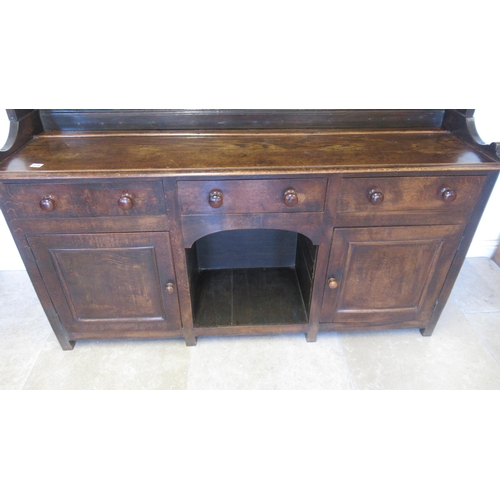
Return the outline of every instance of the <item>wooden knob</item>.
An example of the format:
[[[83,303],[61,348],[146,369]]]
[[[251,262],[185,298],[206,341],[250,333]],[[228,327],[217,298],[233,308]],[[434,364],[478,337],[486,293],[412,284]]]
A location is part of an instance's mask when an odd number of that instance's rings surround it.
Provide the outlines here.
[[[331,289],[336,289],[338,286],[338,280],[337,282],[336,278],[332,277],[333,278],[329,278],[328,283],[328,287]]]
[[[443,202],[448,203],[452,202],[456,199],[457,195],[456,191],[450,188],[446,187],[441,190],[441,197]]]
[[[218,208],[222,206],[223,202],[223,194],[221,190],[217,189],[212,189],[209,194],[209,205],[213,208]]]
[[[284,202],[287,206],[291,207],[295,206],[298,202],[298,194],[296,190],[292,188],[285,190],[283,197]]]
[[[169,282],[165,285],[165,290],[168,294],[172,294],[174,292],[175,288],[173,283]]]
[[[55,199],[51,196],[46,196],[40,201],[39,205],[41,209],[42,210],[46,212],[50,212],[54,210],[56,207]]]
[[[375,205],[377,205],[381,204],[384,200],[384,196],[383,192],[379,189],[375,188],[370,190],[368,194],[368,198],[371,203]]]
[[[134,203],[134,198],[129,194],[123,194],[118,200],[118,205],[121,209],[125,210],[129,210],[133,207]]]

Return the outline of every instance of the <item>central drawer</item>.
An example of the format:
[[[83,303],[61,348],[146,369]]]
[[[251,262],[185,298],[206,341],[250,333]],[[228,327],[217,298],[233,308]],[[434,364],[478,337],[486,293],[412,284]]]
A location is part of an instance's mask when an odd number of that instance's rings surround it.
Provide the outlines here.
[[[214,215],[220,213],[244,214],[259,213],[318,212],[322,212],[324,208],[327,182],[326,178],[299,179],[289,178],[281,178],[281,179],[202,181],[181,181],[177,183],[180,207],[183,215],[201,215],[205,214]]]

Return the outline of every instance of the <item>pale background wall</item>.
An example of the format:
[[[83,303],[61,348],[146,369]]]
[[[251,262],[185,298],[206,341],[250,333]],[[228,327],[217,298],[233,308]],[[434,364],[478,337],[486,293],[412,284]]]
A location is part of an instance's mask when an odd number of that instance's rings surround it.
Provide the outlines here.
[[[468,257],[491,257],[500,241],[500,179],[499,179],[489,201],[469,250]],[[2,214],[0,218],[0,270],[23,270],[24,266]],[[478,108],[475,113],[477,130],[485,143],[500,142],[500,109],[486,108]],[[0,108],[0,145],[4,144],[7,138],[9,129],[9,122],[5,110]]]

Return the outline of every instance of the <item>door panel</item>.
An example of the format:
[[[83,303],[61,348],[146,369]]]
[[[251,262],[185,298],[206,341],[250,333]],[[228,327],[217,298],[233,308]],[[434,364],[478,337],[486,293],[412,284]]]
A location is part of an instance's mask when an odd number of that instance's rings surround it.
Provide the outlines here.
[[[68,332],[89,332],[131,330],[171,330],[180,328],[180,317],[177,293],[172,293],[172,288],[164,289],[167,283],[175,284],[175,277],[168,233],[124,233],[120,234],[61,234],[30,236],[28,240],[59,316]]]
[[[417,227],[396,227],[336,229],[334,233],[329,265],[328,279],[334,277],[339,286],[332,289],[325,285],[321,319],[322,323],[358,323],[363,326],[410,321],[421,321],[423,325],[429,318],[440,290],[452,261],[463,227],[459,226],[421,226]]]

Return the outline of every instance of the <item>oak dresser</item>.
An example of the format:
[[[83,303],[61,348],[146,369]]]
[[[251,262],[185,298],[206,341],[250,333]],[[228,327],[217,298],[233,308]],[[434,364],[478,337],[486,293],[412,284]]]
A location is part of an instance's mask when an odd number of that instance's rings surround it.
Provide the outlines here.
[[[319,332],[419,328],[423,335],[431,335],[454,284],[500,168],[499,144],[483,145],[474,126],[473,110],[8,110],[12,130],[5,148],[0,151],[0,205],[35,289],[62,348],[69,351],[79,339],[150,338],[184,337],[187,345],[195,345],[198,336],[293,333],[304,333],[308,341],[316,341]]]

